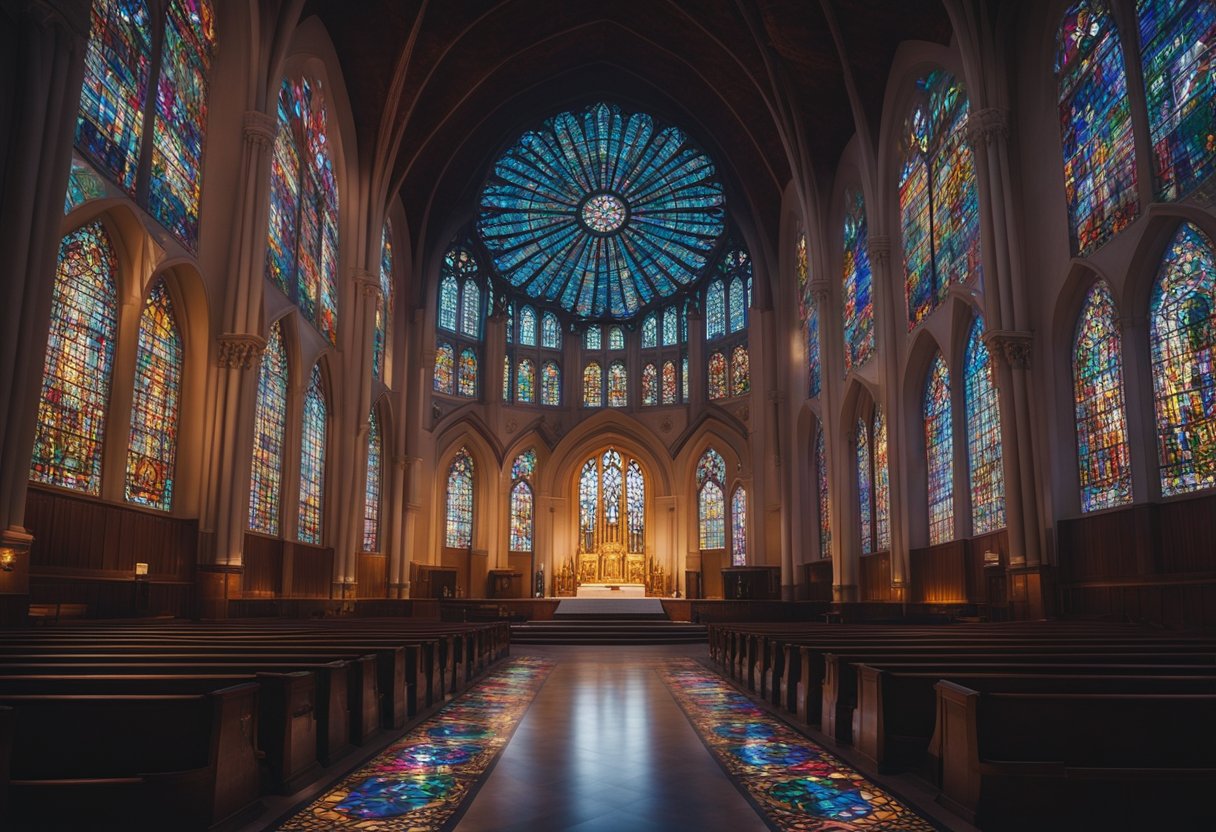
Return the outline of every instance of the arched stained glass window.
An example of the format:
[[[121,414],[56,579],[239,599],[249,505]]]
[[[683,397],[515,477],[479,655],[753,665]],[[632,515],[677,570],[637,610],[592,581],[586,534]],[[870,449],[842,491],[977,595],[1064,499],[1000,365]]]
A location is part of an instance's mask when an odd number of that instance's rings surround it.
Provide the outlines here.
[[[643,319],[641,331],[641,346],[643,349],[654,348],[658,346],[658,323],[656,313],[652,312]]]
[[[534,475],[536,466],[536,456],[534,450],[530,449],[517,456],[512,465],[511,475],[513,480],[518,480],[522,479],[531,481]]]
[[[601,328],[597,325],[593,325],[588,327],[584,334],[584,349],[591,351],[599,351],[602,347]]]
[[[689,360],[686,354],[681,359],[681,386],[682,400],[687,403],[690,397],[689,392]]]
[[[670,361],[666,361],[663,365],[662,370],[662,402],[664,405],[675,404],[677,399],[677,385],[676,370],[674,362]]]
[[[698,463],[696,474],[698,488],[699,528],[699,542],[701,550],[726,549],[725,473],[725,462],[718,452],[711,448],[706,450]]]
[[[874,506],[872,457],[868,426],[864,419],[858,419],[856,426],[856,465],[860,531],[861,553],[867,555],[873,553],[873,510]]]
[[[172,508],[178,435],[179,404],[183,359],[183,348],[170,295],[163,280],[158,280],[150,293],[140,320],[126,472],[125,499],[130,502],[166,511]]]
[[[542,317],[542,347],[556,350],[561,349],[561,332],[559,322],[556,316],[551,312],[545,312]]]
[[[652,406],[658,404],[658,375],[656,367],[653,363],[648,363],[643,366],[641,377],[641,403],[645,406]]]
[[[64,215],[68,214],[77,207],[88,201],[103,197],[106,192],[105,182],[88,167],[73,159],[69,174],[67,191],[65,197]]]
[[[1216,146],[1211,139],[1216,133],[1216,113],[1213,109],[1212,47],[1216,42],[1216,8],[1210,0],[1137,0],[1142,67],[1153,151],[1154,193],[1158,200],[1166,201],[1181,198],[1216,170]]]
[[[619,452],[611,449],[605,452],[601,461],[604,514],[604,518],[607,525],[614,526],[619,523],[620,517],[623,482],[622,460]]]
[[[260,364],[255,412],[249,512],[249,527],[251,531],[278,536],[280,527],[284,446],[287,415],[288,361],[280,323],[276,321],[272,326]]]
[[[832,537],[830,507],[829,486],[824,432],[821,426],[817,431],[813,453],[816,479],[817,509],[819,528],[819,552],[821,558],[830,558],[832,554]]]
[[[447,482],[445,517],[445,545],[450,548],[470,549],[472,545],[473,513],[474,509],[474,462],[467,449],[461,447],[451,464]]]
[[[441,343],[436,350],[433,386],[435,391],[450,395],[454,393],[455,368],[455,355],[453,347],[449,344]]]
[[[215,38],[213,13],[208,0],[172,0],[168,6],[157,89],[148,202],[150,213],[192,249],[197,239],[204,139],[207,122],[207,79]]]
[[[76,130],[75,143],[125,190],[134,196],[144,125],[144,110],[149,96],[152,27],[147,6],[143,0],[96,0],[92,4],[90,32],[85,58],[85,71]]]
[[[316,364],[313,368],[309,385],[305,393],[301,438],[300,497],[297,536],[301,542],[322,545],[322,527],[326,460],[328,412],[320,365]]]
[[[1123,52],[1107,0],[1080,0],[1066,10],[1058,33],[1055,71],[1057,78],[1065,189],[1073,253],[1085,256],[1128,225],[1138,214],[1134,143]]]
[[[368,419],[367,458],[364,505],[363,541],[362,546],[363,551],[380,552],[380,522],[382,505],[384,445],[377,408],[373,406]]]
[[[725,291],[721,280],[714,279],[709,285],[706,291],[705,314],[706,335],[707,341],[722,337],[726,334],[726,308]]]
[[[511,382],[512,360],[511,355],[506,354],[503,360],[502,387],[502,397],[504,402],[510,402],[512,399],[513,387]]]
[[[943,357],[938,353],[932,361],[927,378],[923,400],[923,416],[927,465],[929,538],[930,546],[948,542],[954,538],[953,481],[953,436],[949,376]]]
[[[511,470],[512,486],[510,504],[510,552],[531,552],[533,548],[534,508],[534,496],[531,484],[536,464],[535,451],[530,449],[516,457]]]
[[[729,292],[730,320],[729,327],[731,334],[744,329],[746,325],[746,312],[747,308],[745,291],[742,278],[736,277],[731,280]]]
[[[747,495],[743,485],[738,485],[734,490],[731,501],[731,554],[733,566],[745,566],[747,562],[746,524],[747,520]]]
[[[584,464],[579,480],[580,551],[595,552],[599,510],[599,481],[597,459],[593,457]]]
[[[1005,527],[1005,495],[1003,474],[1000,409],[990,353],[984,341],[982,319],[976,318],[969,335],[964,362],[964,376],[973,535],[984,534]]]
[[[673,306],[665,309],[663,313],[662,340],[663,346],[673,346],[680,342],[678,310]]]
[[[1073,343],[1072,360],[1074,403],[1077,432],[1078,471],[1080,483],[1082,511],[1087,512],[1129,504],[1132,500],[1131,460],[1126,419],[1120,329],[1114,300],[1106,284],[1099,280],[1090,289],[1078,318]]]
[[[515,312],[513,303],[507,303],[505,309],[506,320],[505,323],[505,340],[508,345],[514,343],[515,339],[514,331],[515,325]]]
[[[561,403],[561,378],[560,369],[555,361],[549,360],[542,365],[541,376],[541,403],[546,406],[558,407]]]
[[[808,317],[805,324],[806,348],[808,375],[808,397],[817,398],[821,391],[821,359],[819,329],[819,313],[818,302],[813,299],[808,304]]]
[[[330,155],[326,126],[327,116],[320,83],[312,78],[284,79],[278,98],[278,130],[272,158],[272,173],[267,260],[267,273],[274,283],[286,292],[304,314],[331,343],[336,343],[337,294],[338,190]]]
[[[750,391],[750,373],[748,348],[744,345],[737,345],[732,352],[731,361],[731,386],[732,396],[744,395]]]
[[[629,552],[644,552],[645,484],[645,479],[640,466],[636,460],[630,460],[626,472],[626,503],[629,537]]]
[[[380,296],[377,300],[373,344],[373,377],[383,379],[390,326],[393,310],[393,259],[391,239],[391,224],[386,220],[382,230],[380,273]]]
[[[1216,264],[1210,239],[1196,227],[1186,222],[1178,230],[1162,261],[1150,300],[1150,341],[1162,495],[1166,497],[1216,486],[1216,307]]]
[[[455,333],[456,329],[458,302],[458,285],[455,277],[446,274],[440,281],[439,302],[439,327]]]
[[[471,279],[467,279],[463,282],[462,292],[461,334],[471,338],[480,339],[481,335],[481,292],[478,283]]]
[[[61,241],[52,297],[51,315],[30,475],[30,480],[96,495],[100,494],[102,454],[111,385],[117,327],[117,308],[115,282],[116,259],[111,241],[100,221],[95,221],[67,234]]]
[[[531,404],[535,402],[535,365],[531,359],[526,358],[519,362],[516,377],[516,400],[521,403]]]
[[[886,420],[882,410],[876,407],[873,423],[874,498],[874,515],[876,546],[876,551],[885,551],[891,548],[890,523],[890,498],[889,457]]]
[[[618,408],[627,406],[627,372],[624,362],[614,361],[609,365],[607,382],[608,386],[608,406]]]
[[[862,194],[859,190],[849,190],[845,198],[844,243],[843,320],[846,371],[866,363],[874,351],[874,316],[871,291],[872,280],[865,206]]]
[[[616,351],[625,350],[625,340],[623,330],[619,327],[614,326],[609,328],[608,333],[608,349]]]
[[[535,346],[537,342],[537,319],[535,310],[529,306],[523,306],[520,311],[519,320],[519,344],[526,346]]]
[[[900,178],[900,201],[908,323],[910,329],[926,317],[945,297],[951,284],[961,284],[979,275],[980,263],[978,202],[972,151],[965,138],[969,107],[964,89],[951,75],[938,69],[917,81],[917,99],[904,125],[903,162]]]
[[[478,362],[476,354],[471,348],[465,348],[460,352],[457,380],[457,392],[461,397],[473,398],[477,396]]]
[[[714,400],[726,398],[729,394],[726,359],[722,352],[715,352],[710,355],[708,362],[708,383],[709,399]]]
[[[603,403],[602,369],[600,363],[592,361],[585,367],[583,375],[583,407],[601,407]]]

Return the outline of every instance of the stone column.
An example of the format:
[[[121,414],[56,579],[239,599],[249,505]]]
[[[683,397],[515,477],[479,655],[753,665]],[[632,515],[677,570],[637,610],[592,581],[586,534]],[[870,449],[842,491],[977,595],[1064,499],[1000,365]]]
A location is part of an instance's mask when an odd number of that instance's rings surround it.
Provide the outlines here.
[[[9,30],[0,40],[7,52],[0,60],[0,110],[6,117],[0,124],[0,170],[4,170],[4,187],[0,195],[0,337],[0,510],[0,626],[13,626],[23,621],[28,607],[30,546],[33,540],[24,527],[26,494],[48,330],[56,261],[90,19],[88,0],[0,0],[0,26]]]
[[[689,396],[689,412],[695,414],[704,409],[707,400],[705,332],[704,317],[700,309],[694,306],[686,317],[687,351],[689,362],[688,382]]]
[[[419,474],[422,460],[413,456],[399,455],[393,459],[394,493],[399,497],[402,507],[400,522],[393,523],[392,530],[393,534],[388,553],[389,598],[410,598],[411,579],[406,547],[415,540],[417,517],[421,507],[419,500]]]

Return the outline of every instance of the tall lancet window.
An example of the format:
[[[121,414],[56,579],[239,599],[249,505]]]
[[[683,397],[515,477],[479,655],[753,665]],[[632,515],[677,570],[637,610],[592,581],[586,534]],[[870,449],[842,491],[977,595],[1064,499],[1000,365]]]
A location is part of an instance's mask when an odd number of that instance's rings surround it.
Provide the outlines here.
[[[288,361],[280,323],[276,321],[271,327],[268,340],[260,363],[254,421],[253,456],[251,470],[249,530],[269,535],[279,535],[281,516],[282,477],[285,435],[287,415]]]
[[[126,472],[125,498],[130,502],[166,511],[172,508],[174,485],[183,356],[183,349],[171,299],[164,281],[158,280],[145,304],[140,323]]]
[[[712,448],[705,451],[698,464],[696,474],[698,491],[699,541],[701,550],[723,549],[726,547],[726,504],[725,481],[726,473],[725,462],[719,453]]]
[[[446,522],[445,545],[450,548],[470,549],[472,545],[474,498],[474,462],[467,450],[462,447],[450,465],[447,483],[445,518]]]
[[[942,355],[938,352],[930,365],[923,396],[923,419],[927,467],[929,544],[934,545],[950,541],[954,538],[953,482],[953,432],[949,374]]]
[[[383,227],[382,234],[380,268],[380,296],[377,301],[373,343],[373,376],[378,379],[384,380],[385,362],[390,336],[390,324],[393,313],[393,253],[391,239],[391,225],[387,220]]]
[[[972,516],[972,533],[976,535],[989,533],[1005,526],[1005,493],[1003,471],[1000,404],[995,382],[991,356],[983,338],[983,322],[977,317],[972,326],[966,349],[964,368],[968,454]]]
[[[536,456],[534,450],[529,450],[517,456],[513,464],[511,473],[512,483],[510,494],[510,552],[532,552],[534,545],[533,541],[534,525],[534,495],[532,483],[536,465]]]
[[[382,497],[384,490],[383,478],[384,442],[377,409],[374,405],[369,414],[367,446],[367,459],[364,506],[363,541],[362,547],[365,552],[381,552],[381,529]]]
[[[813,452],[813,463],[815,468],[819,534],[819,553],[821,558],[830,558],[832,554],[832,535],[830,509],[829,483],[824,432],[822,426],[817,430]]]
[[[1120,328],[1114,300],[1106,283],[1098,280],[1090,289],[1078,318],[1073,343],[1072,359],[1074,408],[1077,431],[1078,470],[1082,512],[1088,512],[1129,504],[1132,500],[1131,460],[1125,411],[1124,385]]]
[[[733,566],[745,566],[747,562],[747,541],[746,537],[747,509],[747,494],[745,488],[739,484],[734,490],[731,501],[731,561]]]
[[[327,447],[328,408],[321,370],[319,363],[314,365],[304,399],[301,438],[300,493],[297,537],[301,542],[319,545],[323,543],[323,519]]]
[[[102,456],[114,358],[118,309],[115,283],[116,259],[109,236],[100,222],[95,221],[66,235],[61,242],[53,290],[50,324],[30,474],[30,480],[95,495],[100,495]]]
[[[865,204],[861,190],[850,189],[845,195],[843,303],[843,323],[846,371],[866,363],[874,352],[875,344],[872,280]]]
[[[873,527],[874,489],[871,446],[867,421],[859,418],[856,424],[856,449],[857,483],[861,552],[863,554],[870,554],[874,551],[873,542]]]

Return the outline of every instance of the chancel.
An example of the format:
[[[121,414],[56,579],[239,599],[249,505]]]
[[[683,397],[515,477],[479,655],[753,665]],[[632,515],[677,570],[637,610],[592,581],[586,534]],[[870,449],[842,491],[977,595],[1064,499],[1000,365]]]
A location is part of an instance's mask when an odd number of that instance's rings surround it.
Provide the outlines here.
[[[964,830],[1209,828],[1216,762],[1216,432],[1216,0],[465,0],[0,0],[0,828],[163,830]]]

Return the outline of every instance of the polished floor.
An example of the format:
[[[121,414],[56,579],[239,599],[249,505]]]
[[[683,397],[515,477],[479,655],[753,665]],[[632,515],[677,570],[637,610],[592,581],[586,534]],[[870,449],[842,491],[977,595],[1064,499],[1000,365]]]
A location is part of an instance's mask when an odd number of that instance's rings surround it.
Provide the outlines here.
[[[704,655],[705,647],[536,647],[513,649],[513,654],[546,655],[559,660],[487,779],[456,828],[456,832],[621,832],[638,830],[759,832],[768,828],[708,752],[656,671],[668,658]]]

